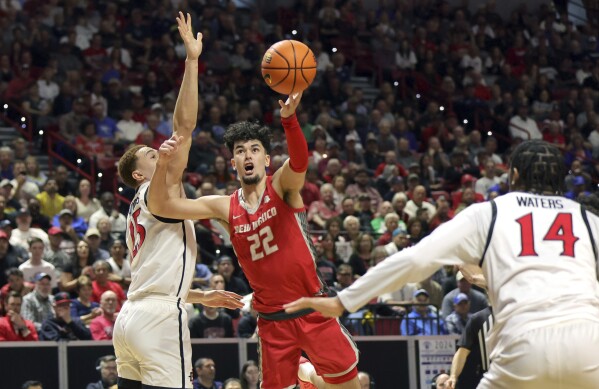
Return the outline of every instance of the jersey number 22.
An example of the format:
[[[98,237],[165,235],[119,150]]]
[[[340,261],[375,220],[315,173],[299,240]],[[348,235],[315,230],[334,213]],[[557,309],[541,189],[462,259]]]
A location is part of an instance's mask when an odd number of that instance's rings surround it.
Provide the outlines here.
[[[262,259],[266,255],[272,254],[278,250],[278,245],[270,245],[274,237],[270,226],[266,226],[261,229],[257,233],[247,237],[247,238],[251,243],[250,250],[252,261],[256,261]]]

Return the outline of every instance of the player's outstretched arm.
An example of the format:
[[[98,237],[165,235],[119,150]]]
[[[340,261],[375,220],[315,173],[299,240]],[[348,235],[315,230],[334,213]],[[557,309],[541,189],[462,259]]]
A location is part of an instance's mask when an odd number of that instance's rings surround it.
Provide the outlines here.
[[[277,172],[273,176],[273,185],[278,194],[287,201],[290,205],[298,208],[303,205],[299,192],[302,188],[304,184],[306,171],[308,166],[308,148],[307,143],[297,119],[295,111],[301,100],[302,92],[290,96],[285,103],[279,99],[281,119],[285,132],[289,154],[289,158]]]
[[[167,171],[172,158],[178,151],[178,149],[183,140],[181,137],[174,135],[163,143],[159,149],[159,156],[156,166],[148,191],[148,207],[152,214],[162,217],[184,220],[187,219],[204,219],[213,218],[228,221],[229,196],[206,196],[193,200],[172,196],[167,186]]]
[[[194,37],[190,13],[185,16],[181,11],[179,15],[176,19],[178,24],[178,29],[185,46],[187,56],[186,58],[184,75],[174,111],[173,122],[173,133],[178,136],[182,136],[183,140],[179,148],[181,150],[172,159],[168,174],[173,176],[168,180],[175,186],[174,193],[178,193],[181,178],[187,165],[189,152],[192,142],[192,134],[196,126],[198,109],[198,59],[202,52],[203,47],[202,38],[202,34],[198,32]]]
[[[346,309],[338,297],[318,298],[312,298],[304,297],[283,306],[288,314],[307,309],[313,309],[328,317],[340,317]]]
[[[392,255],[367,272],[350,286],[342,291],[334,298],[303,298],[294,303],[285,306],[286,311],[290,313],[307,308],[312,308],[321,312],[326,315],[339,316],[342,312],[336,302],[337,298],[342,305],[350,312],[354,312],[365,305],[373,298],[399,289],[409,282],[418,282],[433,274],[439,268],[445,265],[478,264],[485,246],[488,223],[482,222],[479,214],[488,211],[490,217],[491,209],[489,203],[481,203],[467,208],[450,221],[441,225],[430,235],[425,238],[416,245]],[[329,300],[329,303],[321,302],[321,300]],[[333,307],[324,304],[334,304]]]
[[[190,290],[186,300],[187,303],[198,303],[207,306],[219,308],[220,307],[231,309],[239,309],[243,308],[244,304],[241,300],[243,297],[233,292],[220,290],[205,291],[199,290]]]

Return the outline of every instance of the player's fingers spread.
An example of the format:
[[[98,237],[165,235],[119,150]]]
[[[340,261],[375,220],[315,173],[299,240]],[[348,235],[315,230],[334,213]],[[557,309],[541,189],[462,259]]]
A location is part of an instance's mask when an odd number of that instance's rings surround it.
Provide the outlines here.
[[[284,109],[285,105],[282,100],[279,100],[279,104],[282,109],[283,107]]]

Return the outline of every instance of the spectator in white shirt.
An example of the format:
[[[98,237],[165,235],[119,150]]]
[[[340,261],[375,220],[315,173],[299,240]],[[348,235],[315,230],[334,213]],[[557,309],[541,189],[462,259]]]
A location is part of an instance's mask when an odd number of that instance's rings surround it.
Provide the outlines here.
[[[132,65],[132,60],[130,52],[125,48],[122,47],[122,42],[119,38],[114,41],[114,46],[107,49],[107,52],[110,58],[113,50],[116,50],[120,52],[120,62],[125,66],[130,69]]]
[[[59,95],[60,89],[57,83],[53,79],[56,73],[55,69],[51,67],[45,67],[40,78],[37,82],[39,92],[39,96],[44,100],[52,102]]]
[[[125,143],[134,142],[139,134],[144,130],[143,124],[132,119],[134,114],[133,109],[127,108],[123,110],[121,120],[117,124],[118,131],[116,136],[118,141],[125,142]]]
[[[434,205],[426,201],[426,191],[425,186],[419,185],[414,188],[413,192],[412,199],[408,201],[404,209],[404,212],[409,215],[410,219],[416,217],[418,209],[423,208],[428,210],[428,222],[435,215],[436,209]]]
[[[9,241],[12,246],[20,246],[27,250],[29,249],[29,240],[35,238],[40,239],[46,248],[49,244],[48,234],[39,228],[31,228],[32,216],[27,208],[22,208],[17,211],[16,218],[16,222],[17,228],[13,229]]]
[[[24,280],[28,282],[34,283],[36,282],[35,278],[38,274],[43,273],[49,274],[51,277],[51,287],[53,288],[57,287],[57,277],[54,265],[42,259],[44,252],[46,246],[42,240],[34,237],[29,240],[29,246],[30,258],[18,267],[23,272]]]
[[[530,140],[533,139],[542,139],[542,134],[539,129],[536,122],[532,118],[528,117],[528,107],[525,103],[518,106],[518,114],[510,119],[509,125],[509,129],[512,139]]]
[[[592,146],[593,157],[598,159],[599,155],[599,117],[598,117],[593,120],[595,121],[594,122],[593,131],[589,134],[588,139]]]
[[[103,217],[109,217],[112,225],[112,231],[114,232],[125,233],[126,227],[126,220],[125,216],[121,214],[118,210],[114,209],[114,195],[110,192],[103,192],[100,198],[101,208],[90,216],[89,224],[89,228],[97,228],[98,221]]]
[[[317,61],[317,73],[326,71],[329,66],[333,66],[331,61],[328,53],[322,50],[322,44],[319,40],[313,43],[312,48],[314,54]]]
[[[490,159],[485,162],[485,169],[484,176],[480,178],[476,181],[475,187],[475,191],[481,194],[487,199],[488,189],[495,185],[499,183],[499,177],[497,177],[497,172],[495,162]]]

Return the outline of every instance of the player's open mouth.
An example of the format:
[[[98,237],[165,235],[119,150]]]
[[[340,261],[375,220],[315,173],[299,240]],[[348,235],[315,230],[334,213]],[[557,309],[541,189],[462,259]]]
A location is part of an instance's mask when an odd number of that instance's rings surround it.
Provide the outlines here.
[[[254,165],[251,163],[249,163],[244,166],[246,176],[247,175],[249,175],[253,174]]]

